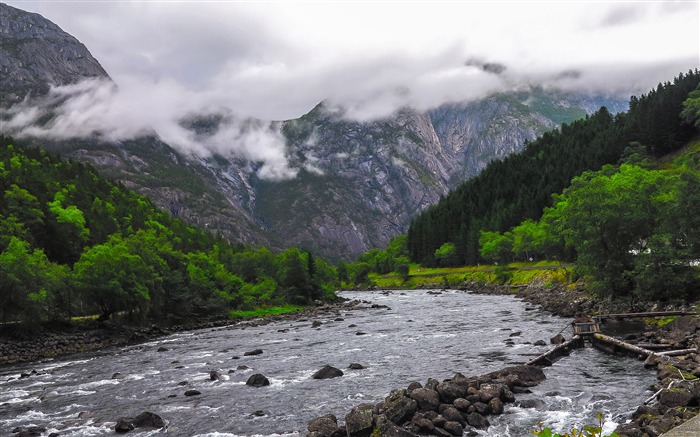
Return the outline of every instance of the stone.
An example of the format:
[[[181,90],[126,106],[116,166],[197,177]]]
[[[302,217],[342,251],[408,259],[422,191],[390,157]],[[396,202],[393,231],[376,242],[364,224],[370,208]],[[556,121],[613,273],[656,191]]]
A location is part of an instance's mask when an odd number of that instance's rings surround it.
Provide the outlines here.
[[[454,407],[449,406],[444,409],[441,413],[444,418],[449,422],[457,422],[462,426],[466,424],[466,422],[461,413]]]
[[[244,356],[255,356],[263,354],[263,351],[260,349],[254,349],[256,350],[249,351],[244,353]]]
[[[419,388],[410,392],[409,396],[417,402],[417,409],[423,412],[428,411],[436,411],[440,405],[440,400],[439,395],[437,391],[426,388]]]
[[[492,399],[496,398],[501,399],[505,390],[504,386],[500,384],[482,384],[479,390],[479,396],[482,403],[488,403]]]
[[[158,415],[151,412],[143,412],[133,419],[133,425],[137,428],[161,428],[165,427],[165,423],[163,419]]]
[[[118,419],[117,420],[115,427],[115,431],[118,433],[125,433],[130,431],[134,429],[135,428],[132,422],[132,418],[126,417],[122,417]]]
[[[454,407],[461,412],[462,412],[466,413],[472,405],[469,401],[463,398],[457,398],[453,403]]]
[[[169,349],[162,346],[157,349],[157,352],[165,352],[169,350]]]
[[[316,328],[320,327],[323,323],[319,321],[313,321],[311,326],[312,328]]]
[[[488,420],[483,416],[476,412],[474,412],[467,415],[466,420],[469,425],[475,428],[480,429],[487,429],[490,424]]]
[[[421,384],[418,382],[412,382],[408,385],[407,389],[408,393],[420,388],[423,388],[422,384]]]
[[[200,395],[201,393],[200,391],[192,389],[193,390],[188,390],[183,394],[186,396],[193,396]]]
[[[362,365],[358,363],[351,363],[348,368],[354,370],[358,370],[365,369],[365,366]]]
[[[314,379],[328,379],[342,376],[345,374],[341,370],[329,365],[326,365],[311,376]]]
[[[439,395],[441,400],[446,403],[453,403],[455,399],[460,398],[464,398],[467,394],[468,386],[465,384],[449,381],[441,383],[437,386],[437,391]]]
[[[462,436],[463,432],[463,426],[458,422],[452,421],[448,421],[444,424],[443,429],[451,434],[451,435],[456,436]]]
[[[374,405],[365,403],[354,407],[345,417],[346,432],[348,437],[367,437],[371,436],[374,428],[374,423],[373,419],[374,413]]]
[[[384,400],[384,414],[388,420],[398,425],[402,424],[411,418],[417,409],[417,401],[406,396],[407,392],[405,389],[392,391],[388,397]]]
[[[498,398],[494,398],[489,401],[488,406],[492,414],[498,415],[503,414],[504,410],[504,405],[502,401]]]
[[[210,371],[209,374],[209,379],[213,381],[220,380],[221,378],[221,374],[217,371]]]
[[[671,388],[669,389],[664,389],[659,395],[658,403],[671,408],[688,407],[694,401],[695,397],[690,391],[684,388]]]
[[[261,374],[254,374],[249,377],[249,378],[246,383],[246,385],[254,387],[258,387],[269,386],[270,384],[268,378]]]
[[[312,433],[317,437],[329,437],[338,430],[337,418],[332,414],[327,414],[312,420],[308,425],[308,431]]]
[[[399,426],[393,422],[389,420],[386,416],[382,415],[376,417],[374,421],[375,425],[372,436],[378,435],[382,437],[417,437],[415,434]]]
[[[550,339],[550,343],[553,344],[558,345],[563,343],[567,340],[566,339],[562,334],[558,334]]]
[[[533,344],[536,346],[546,346],[547,343],[543,340],[538,340]]]

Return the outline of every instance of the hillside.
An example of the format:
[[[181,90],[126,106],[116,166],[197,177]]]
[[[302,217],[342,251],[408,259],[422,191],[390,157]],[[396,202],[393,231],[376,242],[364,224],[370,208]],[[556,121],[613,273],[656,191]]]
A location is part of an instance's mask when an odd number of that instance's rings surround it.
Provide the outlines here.
[[[526,219],[538,219],[545,207],[552,205],[552,194],[561,192],[573,178],[588,170],[597,170],[606,164],[616,164],[622,158],[639,150],[656,157],[672,152],[685,144],[696,133],[693,126],[683,122],[680,116],[683,103],[700,82],[700,73],[692,71],[682,74],[671,83],[661,84],[647,94],[631,99],[629,112],[614,116],[605,108],[585,119],[565,125],[559,130],[546,133],[538,140],[528,143],[523,151],[492,163],[480,174],[461,185],[437,204],[429,208],[412,222],[408,232],[408,243],[412,260],[430,265],[436,264],[435,252],[445,243],[452,243],[456,249],[455,262],[473,264],[480,260],[479,243],[481,231],[506,231]]]
[[[93,168],[77,162],[62,160],[40,149],[26,147],[10,138],[0,136],[0,275],[3,279],[0,289],[0,323],[17,322],[26,331],[37,330],[43,321],[70,322],[74,316],[101,315],[102,320],[118,314],[132,322],[167,324],[181,323],[190,319],[225,316],[229,311],[287,304],[308,304],[317,299],[332,297],[335,286],[335,272],[322,260],[292,248],[275,255],[267,249],[233,246],[205,231],[188,225],[156,207],[143,196],[99,176]]]

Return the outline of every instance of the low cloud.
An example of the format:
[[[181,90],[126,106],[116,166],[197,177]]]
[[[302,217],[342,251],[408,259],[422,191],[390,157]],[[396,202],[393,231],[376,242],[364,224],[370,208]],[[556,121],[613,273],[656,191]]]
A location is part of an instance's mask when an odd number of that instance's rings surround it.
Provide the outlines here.
[[[199,117],[212,113],[207,96],[186,90],[174,82],[131,84],[123,90],[109,79],[88,79],[76,84],[52,87],[46,96],[24,100],[1,113],[3,133],[20,137],[47,138],[61,140],[77,138],[91,138],[111,142],[127,140],[146,135],[157,135],[165,142],[186,156],[207,157],[216,154],[227,157],[241,159],[254,163],[259,177],[270,180],[292,179],[298,171],[289,167],[284,137],[279,130],[279,123],[270,122],[235,116],[228,108],[218,108],[213,113],[219,116],[219,121],[211,132],[204,134],[187,127],[183,120],[190,119],[194,113]]]

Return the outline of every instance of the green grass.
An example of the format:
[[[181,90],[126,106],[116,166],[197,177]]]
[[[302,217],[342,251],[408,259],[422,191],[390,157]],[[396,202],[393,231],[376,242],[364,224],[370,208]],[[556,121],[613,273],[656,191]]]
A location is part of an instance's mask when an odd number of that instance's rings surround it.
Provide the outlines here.
[[[261,308],[253,310],[232,310],[228,312],[229,317],[233,319],[248,318],[255,318],[267,316],[284,314],[296,312],[304,310],[304,307],[291,305],[284,305],[286,306],[281,306],[265,308]]]
[[[381,288],[398,288],[413,289],[420,286],[445,287],[461,284],[467,281],[471,281],[479,283],[496,283],[495,265],[466,266],[441,268],[427,268],[411,263],[409,270],[409,278],[405,281],[395,273],[380,275],[373,273],[368,276],[371,284]],[[567,283],[572,270],[572,266],[553,261],[540,261],[538,262],[521,262],[509,264],[507,285],[526,285],[537,279],[549,285],[556,282]]]

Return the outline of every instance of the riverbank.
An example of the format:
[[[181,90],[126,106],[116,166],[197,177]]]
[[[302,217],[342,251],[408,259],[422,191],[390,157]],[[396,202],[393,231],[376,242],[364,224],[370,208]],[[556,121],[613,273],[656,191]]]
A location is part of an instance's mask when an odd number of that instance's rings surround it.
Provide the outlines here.
[[[266,325],[273,322],[317,317],[360,305],[359,301],[348,301],[339,298],[337,301],[282,314],[270,314],[262,316],[251,316],[234,319],[224,317],[168,327],[154,325],[147,327],[109,321],[105,322],[87,321],[69,326],[55,327],[43,330],[37,335],[29,339],[17,339],[4,335],[0,336],[0,366],[66,356],[78,353],[97,351],[111,347],[137,344],[180,332],[234,325],[241,328]]]
[[[666,358],[650,357],[645,361],[645,367],[655,371],[659,382],[651,387],[655,395],[639,406],[632,416],[631,421],[618,427],[616,431],[620,436],[637,437],[658,436],[700,414],[700,318],[685,316],[667,320],[649,319],[641,332],[627,334],[624,341],[649,348],[685,352],[680,355]],[[660,311],[687,311],[695,309],[692,305],[678,306],[649,302],[645,303],[607,300],[600,299],[580,284],[546,284],[541,281],[534,281],[525,287],[515,288],[505,285],[466,283],[459,288],[480,294],[513,295],[554,314],[565,317],[585,317],[597,314],[612,314],[633,311],[637,312]]]

